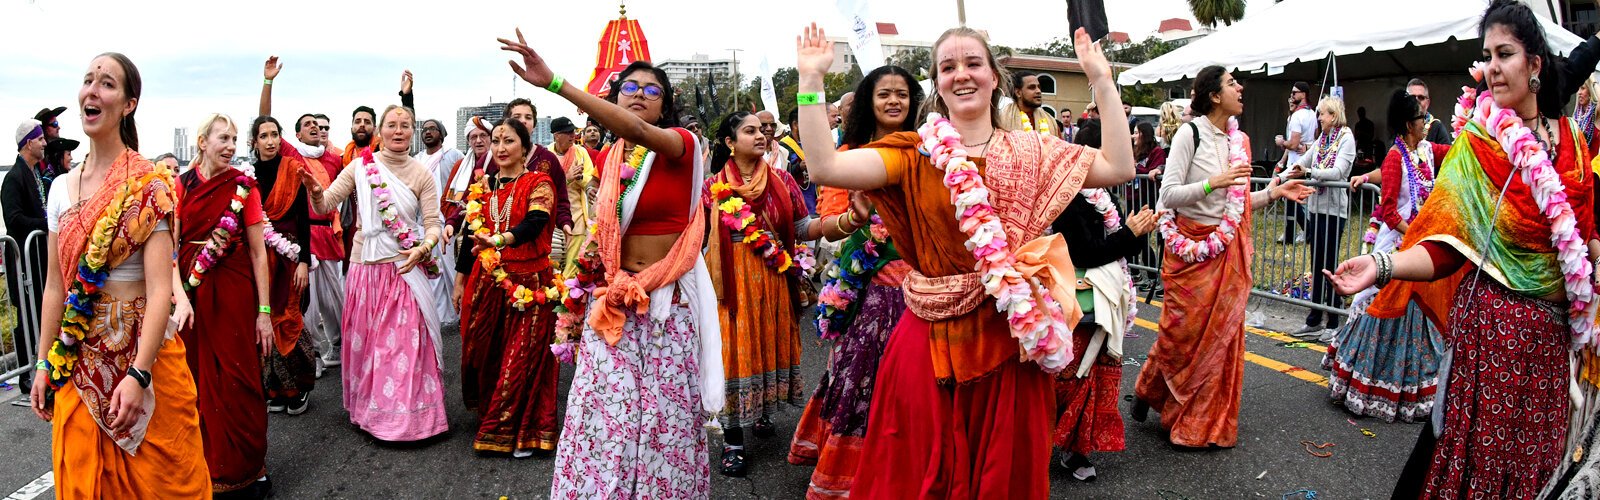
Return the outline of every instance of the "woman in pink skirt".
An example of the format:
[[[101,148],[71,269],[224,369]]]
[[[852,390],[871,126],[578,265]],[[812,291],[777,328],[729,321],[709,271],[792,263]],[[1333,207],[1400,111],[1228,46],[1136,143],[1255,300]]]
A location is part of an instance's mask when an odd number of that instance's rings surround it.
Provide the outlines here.
[[[447,428],[440,372],[440,325],[428,277],[438,275],[438,265],[431,257],[441,232],[437,185],[425,166],[407,155],[413,135],[413,113],[406,107],[389,106],[380,119],[381,150],[362,152],[326,189],[311,176],[302,177],[319,212],[329,211],[353,192],[356,196],[360,231],[355,235],[346,285],[343,348],[344,358],[343,403],[352,421],[377,439],[388,441],[416,441],[443,433]]]

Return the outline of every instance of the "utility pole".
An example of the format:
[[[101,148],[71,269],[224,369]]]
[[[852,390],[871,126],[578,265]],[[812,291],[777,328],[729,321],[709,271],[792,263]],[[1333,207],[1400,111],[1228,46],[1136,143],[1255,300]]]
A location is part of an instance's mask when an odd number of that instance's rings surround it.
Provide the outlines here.
[[[726,49],[733,53],[733,81],[734,85],[733,98],[734,100],[732,110],[738,112],[738,97],[742,86],[742,82],[739,76],[738,58],[738,53],[745,49],[731,48],[733,49]]]
[[[967,25],[964,5],[964,0],[956,0],[957,7],[958,13],[958,18],[959,26],[964,27]]]

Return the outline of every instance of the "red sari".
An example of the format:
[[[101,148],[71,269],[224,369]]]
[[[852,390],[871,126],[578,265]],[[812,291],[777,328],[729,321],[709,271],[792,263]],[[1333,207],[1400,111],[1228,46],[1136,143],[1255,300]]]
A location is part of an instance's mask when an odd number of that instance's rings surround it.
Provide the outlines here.
[[[480,419],[473,446],[478,450],[500,452],[555,449],[561,426],[556,416],[559,364],[550,348],[554,333],[554,302],[530,304],[525,311],[514,308],[509,293],[486,272],[481,260],[474,261],[463,295],[461,322],[464,396],[468,407],[476,410]],[[553,224],[547,224],[533,241],[500,249],[500,264],[512,282],[542,293],[554,275],[550,259]],[[549,175],[531,170],[513,181],[489,192],[500,205],[511,204],[511,217],[504,227],[489,227],[502,232],[521,223],[531,211],[551,213],[556,205],[555,187]],[[492,205],[486,200],[481,208],[488,213]],[[486,212],[483,224],[493,225]]]
[[[186,358],[197,390],[201,437],[214,492],[225,492],[244,488],[264,476],[267,444],[267,418],[263,400],[261,361],[255,333],[256,303],[254,271],[244,227],[263,221],[258,191],[251,186],[239,229],[232,238],[228,250],[203,276],[199,286],[187,292],[195,311],[192,325],[177,332],[188,348]],[[230,168],[207,180],[194,168],[180,177],[179,230],[179,276],[185,280],[215,227],[229,206],[243,173]]]

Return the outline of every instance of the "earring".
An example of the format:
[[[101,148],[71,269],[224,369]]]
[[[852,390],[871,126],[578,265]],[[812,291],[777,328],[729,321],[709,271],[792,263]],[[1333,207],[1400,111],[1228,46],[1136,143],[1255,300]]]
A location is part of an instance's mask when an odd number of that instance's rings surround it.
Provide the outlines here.
[[[1539,93],[1541,86],[1541,79],[1536,75],[1531,77],[1529,83],[1530,91],[1535,94]]]

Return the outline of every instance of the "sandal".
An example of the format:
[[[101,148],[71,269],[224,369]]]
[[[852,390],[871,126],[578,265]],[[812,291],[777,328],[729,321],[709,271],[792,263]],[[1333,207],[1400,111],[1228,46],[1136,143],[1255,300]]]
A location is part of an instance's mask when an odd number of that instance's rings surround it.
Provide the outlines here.
[[[721,474],[731,477],[745,477],[747,469],[746,459],[742,449],[737,449],[729,447],[724,447],[721,464]]]
[[[774,424],[768,418],[764,417],[754,424],[752,432],[755,437],[762,438],[770,438],[776,435]]]

